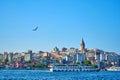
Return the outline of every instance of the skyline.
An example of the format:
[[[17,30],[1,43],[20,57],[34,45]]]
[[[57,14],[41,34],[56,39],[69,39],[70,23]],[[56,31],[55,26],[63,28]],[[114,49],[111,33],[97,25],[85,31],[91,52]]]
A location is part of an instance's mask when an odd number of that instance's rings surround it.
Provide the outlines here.
[[[0,3],[0,33],[0,53],[3,53],[4,51],[13,52],[22,52],[27,50],[30,49],[36,52],[40,50],[45,51],[49,51],[55,47],[56,46],[59,48],[65,47],[69,48],[72,47],[79,48],[80,46],[80,42],[82,38],[84,39],[86,46],[86,48],[93,48],[91,49],[97,48],[106,51],[115,52],[119,54],[120,52],[120,36],[119,38],[120,30],[119,32],[120,26],[120,2],[119,0],[113,1],[115,0],[90,0],[92,1],[86,0],[80,0],[71,1],[73,0],[66,1],[62,0],[58,1],[54,0],[50,1],[49,0],[43,1],[35,0],[37,1],[27,0],[26,1],[22,0],[18,1],[14,0],[8,1],[10,0],[1,0]],[[31,30],[38,26],[39,28],[36,32]]]

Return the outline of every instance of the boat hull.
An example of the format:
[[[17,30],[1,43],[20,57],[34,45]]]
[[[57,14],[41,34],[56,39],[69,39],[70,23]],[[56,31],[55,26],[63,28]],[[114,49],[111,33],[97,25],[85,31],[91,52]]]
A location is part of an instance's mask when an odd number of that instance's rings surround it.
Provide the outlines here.
[[[52,72],[73,72],[86,71],[92,72],[93,71],[99,71],[99,69],[98,68],[94,68],[91,66],[86,66],[72,65],[73,66],[69,65],[62,65],[56,66],[56,65],[50,68],[51,73]]]

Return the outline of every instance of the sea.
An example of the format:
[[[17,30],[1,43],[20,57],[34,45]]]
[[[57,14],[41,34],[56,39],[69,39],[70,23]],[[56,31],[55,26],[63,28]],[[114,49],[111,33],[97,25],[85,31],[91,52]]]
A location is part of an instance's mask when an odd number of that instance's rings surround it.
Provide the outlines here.
[[[115,71],[111,72],[107,71],[91,72],[52,72],[45,70],[0,70],[0,80],[120,80],[120,72],[113,72]]]

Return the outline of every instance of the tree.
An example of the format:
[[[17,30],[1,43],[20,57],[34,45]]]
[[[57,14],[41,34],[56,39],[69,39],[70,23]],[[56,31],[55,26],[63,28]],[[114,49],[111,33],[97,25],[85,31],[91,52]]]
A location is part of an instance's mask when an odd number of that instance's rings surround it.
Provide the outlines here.
[[[35,64],[32,64],[32,67],[35,67]]]
[[[45,61],[49,61],[51,59],[47,58],[43,58],[40,60]]]
[[[82,63],[86,66],[92,65],[90,64],[92,63],[88,60],[87,60]]]
[[[97,68],[99,67],[95,64],[93,64],[92,66],[93,68]]]
[[[47,65],[39,63],[35,65],[35,66],[39,68],[43,68],[47,67]]]
[[[38,63],[34,66],[41,68],[42,66],[42,64],[40,63]]]
[[[81,64],[79,63],[81,62],[76,62],[77,65]]]
[[[59,63],[60,63],[59,59],[56,59],[56,62]]]
[[[5,59],[4,62],[6,65],[8,63],[8,59]]]
[[[32,63],[32,60],[27,61],[30,63]]]

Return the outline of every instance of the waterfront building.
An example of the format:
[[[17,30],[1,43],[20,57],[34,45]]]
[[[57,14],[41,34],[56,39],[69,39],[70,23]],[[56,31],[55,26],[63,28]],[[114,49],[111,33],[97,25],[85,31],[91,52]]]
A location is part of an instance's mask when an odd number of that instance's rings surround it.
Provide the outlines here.
[[[119,66],[119,55],[113,52],[105,52],[105,59],[106,63],[105,61],[107,67],[115,66]]]
[[[66,52],[67,50],[67,48],[63,47],[61,50],[61,52]]]
[[[42,56],[42,54],[38,52],[39,53],[33,53],[33,57],[32,55],[33,59],[34,60],[40,60],[40,59]]]
[[[16,62],[15,65],[16,63],[16,68],[23,68],[24,64],[21,62]]]
[[[49,57],[49,52],[44,52],[42,55],[42,57],[47,57],[45,58]]]
[[[24,57],[25,61],[29,61],[32,60],[32,50],[28,50],[27,54],[26,52]]]
[[[97,49],[89,49],[85,48],[85,43],[83,39],[82,39],[80,44],[80,48],[73,48],[73,47],[69,49],[63,47],[60,51],[59,48],[55,47],[51,52],[46,52],[40,51],[36,53],[32,53],[32,50],[28,50],[28,52],[17,53],[17,51],[14,55],[11,51],[9,54],[6,52],[3,53],[5,54],[0,54],[0,60],[1,62],[1,63],[4,61],[1,61],[2,60],[6,61],[6,63],[8,58],[8,60],[11,64],[14,67],[18,68],[20,63],[25,63],[25,65],[31,66],[33,62],[33,64],[37,61],[42,63],[43,64],[57,64],[62,65],[60,64],[65,65],[77,65],[75,64],[79,63],[79,65],[83,65],[82,63],[86,60],[88,60],[92,63],[90,64],[98,65],[98,68],[102,69],[106,67],[116,66],[120,66],[120,55],[117,54],[113,52],[104,52],[103,50]],[[34,62],[32,61],[33,59],[34,61]],[[14,62],[19,62],[17,63]],[[12,63],[13,62],[15,63]]]
[[[68,64],[76,64],[76,62],[80,62],[78,63],[82,64],[82,62],[86,60],[86,55],[84,53],[78,52],[77,50],[75,51],[73,52],[75,53],[70,53],[69,51],[69,54],[62,54],[62,56],[63,62],[64,60],[68,62]]]
[[[27,53],[25,55],[25,59],[24,57],[25,61],[30,61],[31,59],[31,54]]]
[[[54,50],[50,51],[54,54],[55,53],[59,54],[59,48],[56,47],[52,49]]]
[[[67,51],[65,52],[61,51],[60,54],[61,55],[67,54],[68,52]]]
[[[95,53],[95,59],[97,63],[98,65],[99,63],[99,66],[102,70],[105,66],[105,55],[104,51],[98,49],[94,49]]]
[[[105,60],[105,56],[104,51],[98,49],[94,49],[95,55],[95,60],[104,61]]]
[[[120,66],[120,55],[118,55],[118,66]]]
[[[20,62],[11,62],[10,64],[10,68],[15,69],[20,69],[24,67],[24,63]]]
[[[52,52],[51,57],[53,59],[58,59],[62,58],[62,55],[55,53],[53,54]]]
[[[8,61],[8,52],[4,52],[3,56],[4,60],[7,59]]]
[[[88,60],[93,64],[95,64],[95,51],[92,49],[88,49],[87,53],[86,51],[86,56],[87,60]]]
[[[21,58],[22,54],[17,52],[14,54],[13,55],[13,60],[11,60],[16,62],[18,61],[21,61]]]
[[[11,62],[13,61],[13,52],[10,52],[8,55],[8,61]]]
[[[70,48],[69,50],[68,48],[67,54],[70,55],[71,55],[77,52],[75,48]]]
[[[72,48],[69,49],[65,52],[60,52],[62,55],[62,59],[63,63],[66,63],[67,61],[67,64],[72,64],[72,65],[76,64],[76,62],[80,63],[82,66],[82,61],[83,63],[86,59],[85,48],[85,44],[83,38],[80,44],[80,49]]]
[[[65,53],[60,55],[62,55],[62,56],[60,60],[60,63],[63,64],[68,64],[68,55]]]
[[[104,68],[105,66],[105,56],[104,51],[97,49],[88,49],[86,54],[87,60],[88,60],[93,64],[99,65],[100,68]]]
[[[84,62],[86,59],[86,54],[82,53],[76,53],[76,62],[78,62],[80,63],[81,66],[83,61]]]
[[[0,54],[0,61],[4,60],[3,59],[3,54]]]

